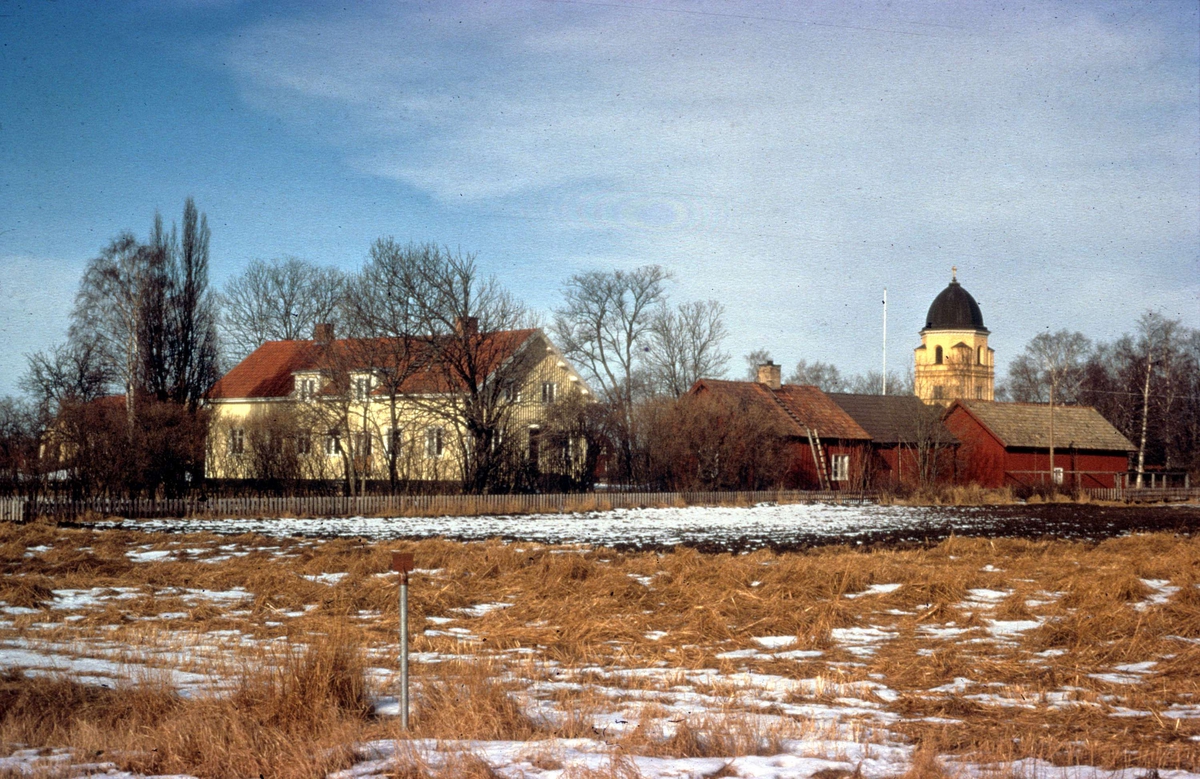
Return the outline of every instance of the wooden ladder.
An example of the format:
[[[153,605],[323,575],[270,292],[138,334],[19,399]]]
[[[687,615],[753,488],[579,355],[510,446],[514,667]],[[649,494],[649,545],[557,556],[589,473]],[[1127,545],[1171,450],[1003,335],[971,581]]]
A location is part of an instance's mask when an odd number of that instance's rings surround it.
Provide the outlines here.
[[[820,486],[822,490],[830,490],[829,474],[827,469],[825,453],[819,437],[818,431],[810,427],[806,427],[807,434],[814,461],[818,475]]]

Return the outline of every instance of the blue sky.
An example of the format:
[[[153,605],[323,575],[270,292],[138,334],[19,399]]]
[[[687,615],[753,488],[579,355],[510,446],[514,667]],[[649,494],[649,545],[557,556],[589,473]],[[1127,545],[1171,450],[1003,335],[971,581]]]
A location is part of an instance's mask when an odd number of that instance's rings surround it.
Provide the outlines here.
[[[881,290],[889,288],[889,367],[907,367],[927,307],[957,264],[960,279],[981,305],[1002,370],[1033,334],[1066,327],[1106,340],[1129,330],[1148,307],[1200,328],[1200,15],[1197,2],[977,3],[536,2],[292,4],[199,0],[117,3],[0,1],[0,394],[14,391],[26,354],[60,341],[82,266],[120,229],[146,235],[156,208],[174,220],[191,194],[212,227],[212,278],[217,287],[253,259],[292,255],[353,270],[377,236],[434,241],[467,250],[533,308],[549,313],[558,302],[561,283],[574,272],[660,263],[674,273],[673,300],[717,298],[727,306],[734,355],[765,347],[788,368],[800,359],[832,361],[851,373],[879,367]]]

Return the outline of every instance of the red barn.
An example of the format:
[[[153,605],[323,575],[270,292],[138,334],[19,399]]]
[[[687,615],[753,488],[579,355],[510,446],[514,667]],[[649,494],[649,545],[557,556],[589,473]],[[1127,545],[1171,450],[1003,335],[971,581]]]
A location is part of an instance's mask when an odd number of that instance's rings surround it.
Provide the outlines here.
[[[823,392],[815,386],[780,384],[780,366],[769,363],[758,367],[758,382],[699,379],[689,392],[694,394],[709,393],[729,396],[755,405],[773,414],[786,434],[788,459],[784,486],[790,488],[813,489],[856,490],[865,488],[870,451],[870,435]]]
[[[929,484],[950,477],[953,473],[957,440],[942,423],[940,407],[927,405],[914,395],[876,395],[841,393],[828,393],[829,397],[871,436],[871,455],[868,467],[869,485],[875,488]]]
[[[1093,408],[1080,406],[1055,406],[1053,410],[1054,466],[1050,465],[1051,409],[1045,404],[1007,403],[957,399],[944,416],[946,426],[961,442],[958,458],[958,479],[991,487],[1048,485],[1054,482],[1069,487],[1112,488],[1127,470],[1129,453],[1136,448]]]

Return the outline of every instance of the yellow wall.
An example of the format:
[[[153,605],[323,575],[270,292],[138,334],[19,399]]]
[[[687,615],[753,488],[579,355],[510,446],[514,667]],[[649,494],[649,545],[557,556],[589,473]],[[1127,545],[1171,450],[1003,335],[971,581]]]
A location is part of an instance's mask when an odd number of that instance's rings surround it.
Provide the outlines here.
[[[956,398],[994,400],[994,351],[987,345],[988,331],[976,330],[939,330],[922,330],[922,345],[914,350],[914,391],[924,402],[947,405]],[[942,351],[942,363],[938,365],[936,358],[938,346]]]
[[[346,402],[341,399],[302,400],[298,398],[213,401],[206,475],[217,480],[261,477],[265,447],[273,430],[278,438],[281,430],[292,439],[308,436],[310,452],[296,455],[293,463],[306,479],[344,479],[347,457],[353,458],[358,473],[372,479],[387,479],[389,457],[385,448],[392,417],[390,399],[374,395],[368,402]],[[452,395],[397,398],[396,415],[402,436],[397,463],[400,479],[458,481],[462,476],[463,425],[455,410],[458,400]],[[556,384],[556,400],[564,400],[572,392],[591,397],[589,388],[544,336],[534,336],[518,356],[520,363],[516,369],[518,398],[511,407],[507,433],[517,446],[526,447],[530,428],[538,425],[548,407],[542,400],[544,381]],[[442,428],[442,456],[431,456],[427,451],[427,430]],[[340,430],[340,453],[328,454],[326,444],[329,429]],[[362,457],[362,436],[370,437],[370,457]],[[240,435],[242,454],[230,451],[235,435]]]

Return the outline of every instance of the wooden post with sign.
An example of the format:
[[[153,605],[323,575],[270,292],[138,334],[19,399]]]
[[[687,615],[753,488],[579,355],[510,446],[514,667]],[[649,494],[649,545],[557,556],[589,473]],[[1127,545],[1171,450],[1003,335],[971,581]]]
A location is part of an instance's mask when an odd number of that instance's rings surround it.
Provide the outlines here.
[[[401,648],[400,661],[401,683],[401,700],[400,705],[402,729],[407,731],[409,726],[408,637],[408,592],[409,574],[413,569],[413,555],[409,553],[392,552],[392,570],[400,573],[400,593],[399,597],[400,613],[400,640]]]

